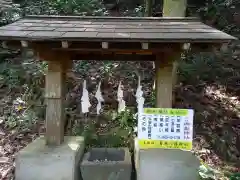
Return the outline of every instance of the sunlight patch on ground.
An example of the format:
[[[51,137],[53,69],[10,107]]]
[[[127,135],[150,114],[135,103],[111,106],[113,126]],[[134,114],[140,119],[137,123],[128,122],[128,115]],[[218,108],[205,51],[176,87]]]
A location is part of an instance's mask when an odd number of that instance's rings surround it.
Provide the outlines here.
[[[213,86],[207,86],[205,89],[205,94],[215,99],[215,100],[219,100],[223,103],[221,105],[227,110],[229,110],[236,113],[236,114],[240,119],[240,102],[237,96],[232,96],[226,93],[226,91],[224,87],[217,88]]]

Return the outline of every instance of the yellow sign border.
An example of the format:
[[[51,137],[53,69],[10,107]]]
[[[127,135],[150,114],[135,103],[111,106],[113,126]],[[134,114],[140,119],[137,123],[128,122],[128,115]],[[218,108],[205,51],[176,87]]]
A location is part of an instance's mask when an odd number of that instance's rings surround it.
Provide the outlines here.
[[[188,150],[192,150],[192,142],[188,141],[171,140],[146,140],[140,139],[142,140],[138,140],[139,148],[142,149],[150,149],[154,148],[169,149],[177,149]]]
[[[189,109],[180,109],[164,108],[144,108],[144,114],[150,114],[163,115],[178,116],[187,116],[189,111]]]

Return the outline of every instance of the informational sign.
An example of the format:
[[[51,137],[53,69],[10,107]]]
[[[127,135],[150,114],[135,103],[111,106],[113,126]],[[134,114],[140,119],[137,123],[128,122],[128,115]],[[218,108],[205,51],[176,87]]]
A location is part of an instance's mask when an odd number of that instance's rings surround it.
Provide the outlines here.
[[[181,149],[190,150],[192,149],[193,129],[193,121],[194,111],[191,109],[178,109],[156,108],[144,108],[143,113],[140,113],[138,119],[138,133],[139,145],[140,149],[158,148],[171,149]]]

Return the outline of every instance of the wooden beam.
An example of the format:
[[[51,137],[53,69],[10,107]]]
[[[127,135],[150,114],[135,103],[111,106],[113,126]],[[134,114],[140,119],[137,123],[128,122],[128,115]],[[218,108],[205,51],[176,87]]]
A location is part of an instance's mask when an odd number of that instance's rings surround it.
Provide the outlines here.
[[[46,144],[49,146],[57,146],[61,144],[63,142],[64,138],[64,132],[65,114],[64,110],[65,90],[65,81],[67,68],[69,67],[70,60],[63,56],[61,57],[57,55],[54,54],[51,56],[56,58],[54,62],[52,59],[48,62],[48,70],[45,77],[45,98],[47,107],[46,110]]]
[[[177,48],[171,47],[173,48],[165,47],[160,47],[162,48],[146,49],[114,49],[109,48],[107,49],[101,49],[103,48],[97,49],[79,48],[51,48],[51,50],[56,51],[75,52],[89,52],[89,53],[93,52],[110,53],[157,53],[175,51],[176,49],[176,51],[180,50]]]
[[[129,17],[131,16],[125,17],[121,17],[103,16],[61,16],[61,19],[66,20],[92,20],[96,21],[101,20],[108,20],[119,21],[132,20],[136,20],[143,21],[150,20],[154,22],[163,21],[169,21],[169,18],[161,17]],[[29,15],[24,18],[31,19],[38,19],[40,18],[46,20],[52,20],[54,19],[59,20],[59,16],[53,15]],[[188,17],[184,18],[178,17],[174,17],[170,19],[174,21],[178,21],[182,22],[183,19],[191,22],[192,21],[196,22],[195,21],[199,20],[199,18],[193,17]]]
[[[198,43],[191,43],[190,46],[190,51],[193,52],[212,52],[215,48],[219,48],[220,50],[221,44],[217,44],[211,43],[213,44],[209,44],[205,43],[207,44],[201,43],[202,44]]]
[[[18,49],[22,48],[22,46],[20,41],[9,41],[5,40],[7,41],[2,41],[1,47],[2,46],[4,48],[14,49]]]
[[[142,42],[130,42],[126,43],[122,42],[84,42],[86,41],[81,42],[75,41],[71,42],[67,41],[30,41],[24,41],[10,40],[5,43],[6,44],[8,48],[22,48],[25,42],[27,43],[28,47],[28,48],[37,50],[38,49],[44,49],[48,51],[50,50],[67,51],[73,51],[94,52],[127,52],[131,53],[138,52],[150,52],[157,53],[162,52],[177,51],[182,48],[183,43],[170,43]]]
[[[39,47],[48,49],[68,51],[84,51],[84,52],[88,51],[92,52],[93,51],[112,51],[110,52],[119,51],[126,51],[130,52],[143,51],[152,51],[157,52],[168,51],[174,49],[179,49],[181,48],[183,43],[170,43],[140,42],[92,42],[88,42],[82,41],[84,42],[72,41],[71,43],[71,47],[68,41],[62,41],[62,44],[56,41],[57,42],[51,41],[40,41],[42,42],[34,41],[36,42],[31,42],[31,46],[34,48],[35,47]]]
[[[155,61],[156,57],[155,55],[143,54],[144,55],[136,54],[99,54],[86,54],[76,53],[71,56],[71,59],[91,60],[105,60],[122,61]]]

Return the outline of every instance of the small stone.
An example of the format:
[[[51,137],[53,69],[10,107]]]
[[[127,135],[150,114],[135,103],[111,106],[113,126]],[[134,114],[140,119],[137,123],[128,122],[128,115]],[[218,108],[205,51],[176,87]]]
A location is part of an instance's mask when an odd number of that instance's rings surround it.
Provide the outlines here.
[[[1,125],[4,121],[4,117],[0,117],[0,123]]]

